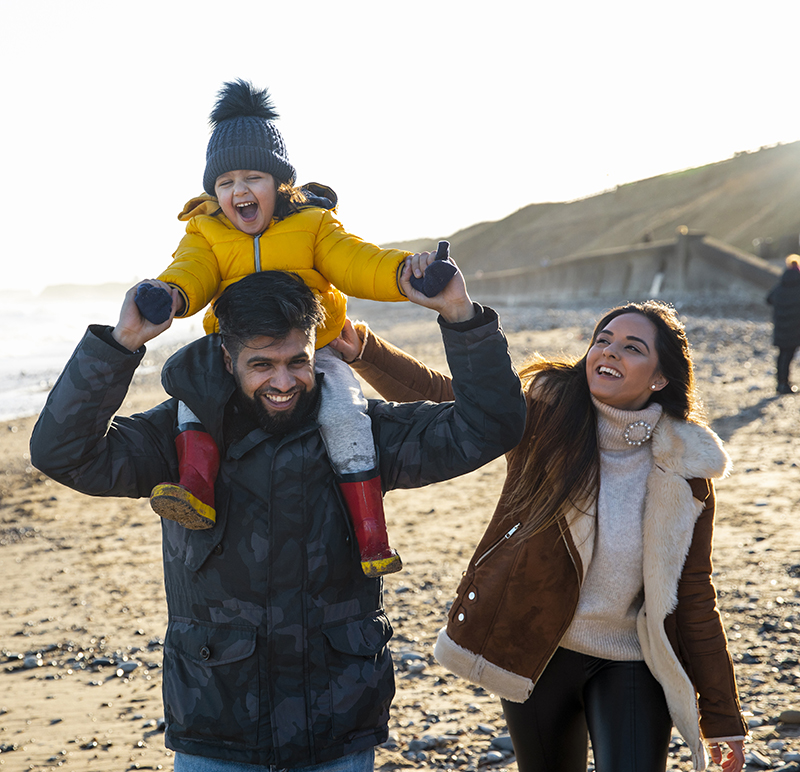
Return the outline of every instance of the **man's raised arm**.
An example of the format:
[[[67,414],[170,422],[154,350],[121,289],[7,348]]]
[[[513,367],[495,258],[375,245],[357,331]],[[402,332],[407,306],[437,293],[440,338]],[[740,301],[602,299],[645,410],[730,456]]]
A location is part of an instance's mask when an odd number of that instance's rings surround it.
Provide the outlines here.
[[[137,418],[114,418],[124,400],[133,375],[144,354],[144,345],[170,326],[176,303],[174,293],[172,313],[166,321],[158,325],[152,324],[141,315],[135,301],[137,286],[126,292],[116,327],[91,325],[85,334],[50,393],[33,431],[30,444],[32,464],[62,484],[92,495],[146,496],[153,485],[169,473],[174,454],[171,425],[174,418],[165,409],[157,409]],[[168,442],[156,442],[161,433],[168,438]],[[154,427],[162,424],[163,432],[154,432]]]
[[[439,295],[428,297],[411,289],[408,279],[415,267],[407,265],[401,279],[401,285],[411,301],[437,311],[449,366],[452,375],[453,401],[435,405],[428,402],[410,402],[405,404],[371,403],[370,411],[381,451],[380,462],[385,489],[416,487],[458,476],[474,470],[512,449],[521,439],[525,423],[526,406],[519,378],[510,359],[507,342],[495,311],[471,301],[462,274],[459,270]]]

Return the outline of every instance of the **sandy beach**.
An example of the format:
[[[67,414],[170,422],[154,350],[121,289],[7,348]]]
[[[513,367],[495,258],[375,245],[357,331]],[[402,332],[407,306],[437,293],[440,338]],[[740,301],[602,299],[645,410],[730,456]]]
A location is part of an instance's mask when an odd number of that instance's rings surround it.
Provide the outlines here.
[[[97,772],[172,769],[171,753],[164,748],[161,696],[161,664],[166,615],[161,565],[159,524],[147,501],[90,498],[57,485],[29,466],[28,441],[35,417],[0,424],[0,562],[6,599],[0,610],[0,769],[17,771],[58,768]],[[735,466],[732,475],[718,484],[718,516],[715,540],[715,576],[721,610],[736,664],[738,685],[752,731],[748,769],[800,770],[800,528],[800,395],[776,396],[771,328],[765,306],[722,301],[680,306],[694,350],[700,389],[712,428],[724,439]],[[432,647],[460,577],[497,499],[506,464],[500,459],[465,477],[416,491],[391,491],[385,499],[392,543],[404,558],[405,570],[385,580],[385,601],[395,632],[391,645],[397,666],[397,694],[392,713],[390,742],[377,753],[376,768],[516,769],[497,698],[447,673],[432,657]],[[594,320],[608,305],[547,309],[525,306],[498,306],[517,364],[535,349],[547,354],[583,352]],[[351,315],[368,319],[373,329],[435,367],[445,367],[434,314],[408,305],[382,305],[351,302]],[[148,408],[164,397],[156,366],[138,376],[124,407],[126,413]],[[676,737],[671,750],[670,769],[689,770],[687,750]],[[795,363],[795,379],[800,382],[800,363]]]

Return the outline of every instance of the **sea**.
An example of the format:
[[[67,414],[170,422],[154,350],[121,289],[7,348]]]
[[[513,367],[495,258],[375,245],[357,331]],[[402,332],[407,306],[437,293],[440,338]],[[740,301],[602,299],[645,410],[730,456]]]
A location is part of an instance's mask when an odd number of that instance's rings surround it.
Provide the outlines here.
[[[106,285],[90,288],[69,285],[56,288],[48,288],[37,294],[20,291],[0,292],[0,421],[4,422],[39,413],[49,392],[89,324],[115,325],[126,289],[126,285]],[[176,319],[171,328],[147,345],[151,351],[165,345],[173,346],[202,336],[202,313],[190,319]]]

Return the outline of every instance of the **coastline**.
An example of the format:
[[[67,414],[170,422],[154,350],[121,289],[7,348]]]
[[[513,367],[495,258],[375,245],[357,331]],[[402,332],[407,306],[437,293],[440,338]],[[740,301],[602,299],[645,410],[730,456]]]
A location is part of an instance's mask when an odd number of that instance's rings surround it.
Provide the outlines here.
[[[9,292],[0,297],[0,328],[3,332],[0,338],[0,421],[11,421],[38,413],[68,358],[90,324],[115,324],[124,291],[110,296],[105,293],[85,297],[76,289],[73,293],[35,296]],[[159,368],[168,355],[185,343],[202,335],[202,314],[188,319],[178,319],[163,335],[151,342],[145,367]]]

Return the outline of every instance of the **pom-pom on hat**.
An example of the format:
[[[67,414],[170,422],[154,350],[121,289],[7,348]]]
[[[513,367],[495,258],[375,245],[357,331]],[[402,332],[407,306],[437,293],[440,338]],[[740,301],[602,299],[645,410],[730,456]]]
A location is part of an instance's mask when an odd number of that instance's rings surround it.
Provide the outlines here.
[[[239,79],[224,84],[218,94],[218,98],[209,118],[213,129],[206,153],[206,167],[203,179],[204,190],[210,195],[215,195],[214,187],[217,177],[232,170],[243,169],[259,171],[270,174],[280,182],[293,184],[296,173],[288,158],[284,141],[274,122],[278,117],[267,89],[257,90],[251,83]]]

